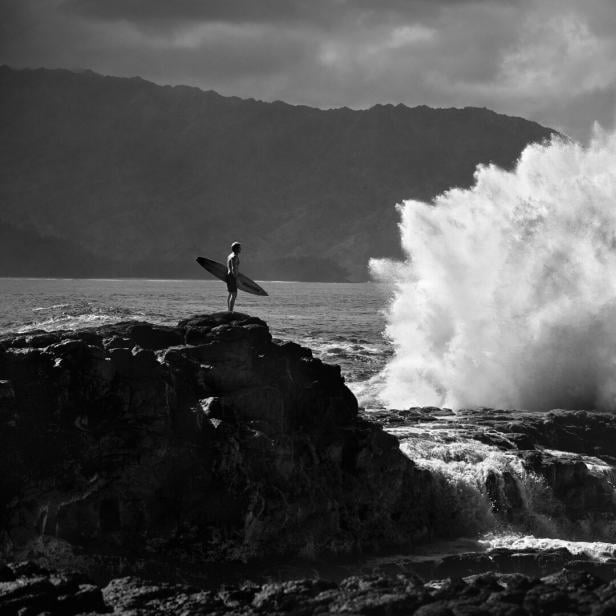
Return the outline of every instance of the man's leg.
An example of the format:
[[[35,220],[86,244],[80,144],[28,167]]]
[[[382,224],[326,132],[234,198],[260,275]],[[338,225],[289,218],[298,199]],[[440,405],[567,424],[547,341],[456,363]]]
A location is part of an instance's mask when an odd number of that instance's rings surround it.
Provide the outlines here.
[[[235,301],[237,296],[237,292],[235,292],[229,294],[229,311],[233,313]]]

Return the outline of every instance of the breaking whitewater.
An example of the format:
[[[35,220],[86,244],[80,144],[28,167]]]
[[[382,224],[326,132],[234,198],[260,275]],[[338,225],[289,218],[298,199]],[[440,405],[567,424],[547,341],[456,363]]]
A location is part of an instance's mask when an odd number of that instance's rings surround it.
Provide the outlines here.
[[[472,189],[453,189],[428,204],[409,200],[399,206],[405,262],[377,260],[370,263],[375,282],[368,284],[336,284],[263,282],[271,297],[240,296],[237,308],[267,321],[274,336],[302,343],[327,362],[339,364],[365,415],[398,437],[402,451],[437,480],[439,507],[451,535],[446,540],[397,557],[366,562],[368,568],[411,568],[432,578],[491,569],[543,574],[580,560],[591,561],[616,573],[616,364],[616,136],[598,132],[588,148],[565,140],[527,147],[513,172],[490,166],[478,168]],[[219,281],[135,280],[48,280],[0,279],[0,332],[69,329],[134,319],[172,325],[192,314],[220,311],[227,294]]]
[[[557,408],[595,408],[608,411],[616,408],[616,136],[598,132],[588,148],[561,140],[527,147],[513,173],[492,166],[478,168],[475,186],[469,190],[451,190],[428,204],[409,200],[400,206],[402,245],[409,259],[404,263],[373,261],[371,266],[376,278],[394,281],[397,290],[388,315],[387,332],[396,354],[381,377],[384,384],[377,396],[388,406],[401,406],[412,400],[419,404],[444,405],[456,408],[481,405],[538,410]]]
[[[559,553],[565,558],[590,558],[613,566],[616,553],[616,422],[612,414],[616,408],[616,135],[597,131],[588,148],[565,140],[527,147],[512,173],[489,165],[477,169],[473,188],[450,190],[429,204],[410,200],[400,205],[402,246],[408,258],[404,263],[376,260],[370,264],[376,278],[394,284],[394,297],[387,312],[386,334],[392,345],[393,357],[379,374],[354,388],[362,404],[399,438],[404,453],[439,479],[444,507],[449,507],[454,534],[474,539],[461,549],[501,555],[504,548],[510,555]],[[575,409],[597,410],[606,414],[579,411]]]

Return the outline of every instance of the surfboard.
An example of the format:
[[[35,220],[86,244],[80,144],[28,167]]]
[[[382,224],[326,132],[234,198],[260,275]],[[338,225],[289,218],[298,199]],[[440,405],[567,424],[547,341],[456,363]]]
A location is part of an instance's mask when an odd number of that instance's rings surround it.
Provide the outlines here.
[[[197,257],[196,260],[201,266],[216,277],[223,281],[226,281],[227,267],[221,263],[202,257]],[[251,279],[240,272],[237,278],[237,285],[240,290],[253,294],[261,296],[268,296],[268,293],[259,285]]]

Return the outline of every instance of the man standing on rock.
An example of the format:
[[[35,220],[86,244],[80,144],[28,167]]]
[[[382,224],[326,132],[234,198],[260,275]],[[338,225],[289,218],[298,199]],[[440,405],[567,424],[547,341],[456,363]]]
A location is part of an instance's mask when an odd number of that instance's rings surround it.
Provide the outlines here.
[[[239,254],[241,251],[241,244],[238,242],[233,242],[231,246],[232,251],[227,258],[227,269],[226,280],[228,292],[227,304],[229,312],[233,312],[235,302],[237,295],[237,277],[239,273]]]

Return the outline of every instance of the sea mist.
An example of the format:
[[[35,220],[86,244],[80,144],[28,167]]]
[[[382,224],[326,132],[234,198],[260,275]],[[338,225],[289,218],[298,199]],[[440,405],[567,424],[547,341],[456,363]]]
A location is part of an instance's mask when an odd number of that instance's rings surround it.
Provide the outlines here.
[[[382,402],[393,408],[420,405],[450,406],[454,408],[478,406],[540,410],[555,408],[616,409],[616,135],[597,131],[589,147],[562,140],[526,147],[512,173],[491,165],[477,167],[474,186],[469,189],[453,189],[436,198],[432,204],[409,200],[399,205],[402,246],[408,258],[402,263],[374,259],[370,266],[375,277],[395,282],[395,294],[388,312],[387,334],[394,344],[394,356],[380,377]]]

